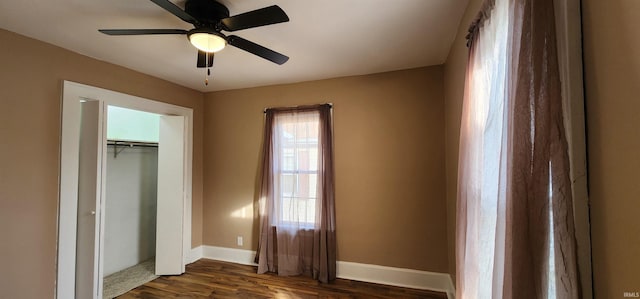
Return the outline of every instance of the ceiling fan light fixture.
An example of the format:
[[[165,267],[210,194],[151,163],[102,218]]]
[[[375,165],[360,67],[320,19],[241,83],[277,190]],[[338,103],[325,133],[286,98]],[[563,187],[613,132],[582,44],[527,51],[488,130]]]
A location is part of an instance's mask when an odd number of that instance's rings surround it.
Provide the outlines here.
[[[191,44],[200,50],[208,53],[217,52],[224,49],[227,43],[224,35],[218,32],[211,30],[202,30],[204,31],[198,30],[199,31],[192,30],[188,35],[189,40]]]

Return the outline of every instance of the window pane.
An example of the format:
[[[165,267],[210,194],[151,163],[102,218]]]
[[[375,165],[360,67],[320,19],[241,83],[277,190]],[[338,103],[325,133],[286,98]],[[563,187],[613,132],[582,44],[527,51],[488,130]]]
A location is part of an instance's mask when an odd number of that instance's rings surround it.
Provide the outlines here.
[[[278,177],[280,190],[277,194],[279,202],[278,207],[280,218],[276,220],[279,224],[308,226],[315,222],[317,189],[318,183],[318,145],[319,113],[287,114],[277,115],[275,119],[274,131],[274,145],[275,155],[280,158],[279,173]]]
[[[283,174],[281,177],[281,184],[282,196],[285,197],[293,197],[295,193],[295,182],[296,178],[295,175],[291,174]]]
[[[296,166],[295,159],[294,148],[283,148],[282,159],[282,167],[283,171],[288,171],[293,172],[295,169],[295,164]]]
[[[318,163],[318,152],[319,152],[317,144],[317,139],[315,146],[309,149],[309,161],[310,165],[309,170],[316,171],[317,171],[319,166]]]

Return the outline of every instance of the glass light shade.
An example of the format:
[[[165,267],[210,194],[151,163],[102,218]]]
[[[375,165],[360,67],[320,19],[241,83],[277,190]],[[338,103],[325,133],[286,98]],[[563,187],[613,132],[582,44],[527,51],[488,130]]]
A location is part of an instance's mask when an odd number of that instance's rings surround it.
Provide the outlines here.
[[[226,45],[226,40],[222,37],[218,35],[211,33],[201,32],[197,32],[189,35],[189,39],[192,44],[197,48],[202,51],[209,52],[209,53],[213,52],[217,52],[223,49]]]

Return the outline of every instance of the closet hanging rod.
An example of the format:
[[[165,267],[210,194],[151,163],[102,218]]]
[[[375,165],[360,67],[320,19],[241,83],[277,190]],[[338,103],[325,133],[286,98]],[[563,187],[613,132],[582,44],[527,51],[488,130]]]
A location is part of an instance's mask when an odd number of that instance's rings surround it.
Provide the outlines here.
[[[114,149],[114,158],[117,158],[118,154],[128,147],[131,148],[135,147],[156,148],[158,147],[158,143],[148,142],[125,141],[113,140],[107,140],[107,145],[112,145]],[[118,146],[122,146],[123,147],[118,150]]]
[[[158,143],[156,142],[149,142],[129,141],[111,140],[107,140],[107,145],[125,146],[134,147],[138,146],[139,147],[158,147]]]

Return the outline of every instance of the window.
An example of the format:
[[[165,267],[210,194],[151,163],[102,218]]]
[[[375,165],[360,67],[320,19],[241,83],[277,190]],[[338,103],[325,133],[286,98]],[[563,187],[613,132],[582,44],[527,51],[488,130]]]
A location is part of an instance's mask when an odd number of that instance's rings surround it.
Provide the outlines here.
[[[275,193],[275,208],[277,215],[273,219],[274,225],[283,226],[298,226],[304,228],[313,228],[316,218],[318,176],[319,132],[319,113],[312,111],[308,112],[279,114],[274,117],[274,165],[276,172],[274,177]]]
[[[260,195],[260,237],[257,253],[258,274],[269,271],[288,276],[304,274],[326,283],[336,278],[336,241],[335,237],[334,184],[331,105],[327,104],[306,106],[270,108],[265,111],[265,127]]]

